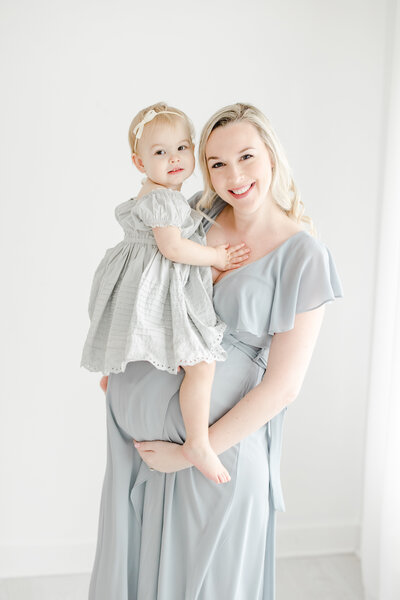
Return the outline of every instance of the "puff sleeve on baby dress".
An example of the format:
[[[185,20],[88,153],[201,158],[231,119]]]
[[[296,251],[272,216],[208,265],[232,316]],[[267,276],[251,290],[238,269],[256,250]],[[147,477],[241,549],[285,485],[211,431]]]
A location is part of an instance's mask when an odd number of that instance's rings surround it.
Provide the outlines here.
[[[148,361],[161,370],[176,374],[179,365],[192,365],[204,361],[225,360],[226,354],[220,345],[225,325],[215,314],[212,301],[212,286],[211,269],[172,262],[162,255],[157,246],[151,227],[178,226],[183,237],[205,246],[205,235],[201,223],[202,215],[191,207],[181,193],[170,189],[156,189],[138,199],[133,199],[118,206],[115,211],[116,218],[124,229],[125,239],[116,246],[108,250],[95,273],[89,303],[90,327],[83,351],[81,365],[93,371],[100,371],[105,374],[123,372],[130,361]]]
[[[187,201],[181,193],[166,189],[157,189],[141,198],[137,201],[132,209],[132,213],[138,217],[143,224],[149,227],[160,227],[173,226],[181,228],[191,214],[191,209]]]

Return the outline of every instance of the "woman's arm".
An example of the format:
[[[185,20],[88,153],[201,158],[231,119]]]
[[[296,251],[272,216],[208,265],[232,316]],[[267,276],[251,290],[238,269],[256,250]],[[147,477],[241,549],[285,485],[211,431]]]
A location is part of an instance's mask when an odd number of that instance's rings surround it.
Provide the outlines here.
[[[217,454],[222,453],[264,425],[296,398],[301,388],[318,336],[322,322],[325,306],[296,316],[294,329],[283,333],[275,334],[271,343],[268,361],[268,367],[261,382],[248,393],[229,411],[209,428],[210,443]],[[150,467],[163,472],[172,472],[191,466],[182,454],[180,445],[161,441],[141,442],[136,446],[142,458]]]
[[[275,334],[272,341],[268,361],[268,367],[261,382],[247,394],[227,413],[209,428],[210,442],[216,453],[220,454],[264,425],[295,399],[300,391],[319,333],[324,313],[324,306],[296,316],[294,329],[283,333]]]
[[[229,244],[224,244],[213,247],[211,246],[204,246],[191,240],[181,237],[180,228],[173,226],[157,227],[152,229],[157,245],[161,253],[168,259],[175,262],[186,264],[202,266],[214,266],[222,271],[239,268],[248,257],[250,250],[246,247],[244,242],[235,246],[230,247]]]

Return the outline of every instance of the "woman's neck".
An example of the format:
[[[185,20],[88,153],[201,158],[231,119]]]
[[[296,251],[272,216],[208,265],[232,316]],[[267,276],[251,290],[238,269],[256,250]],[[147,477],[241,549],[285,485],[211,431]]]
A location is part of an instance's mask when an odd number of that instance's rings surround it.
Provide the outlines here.
[[[250,214],[236,210],[232,206],[228,205],[226,217],[230,227],[240,236],[250,236],[254,237],[260,235],[272,238],[281,236],[286,234],[287,230],[291,230],[296,225],[287,215],[274,201],[264,203],[257,211]]]

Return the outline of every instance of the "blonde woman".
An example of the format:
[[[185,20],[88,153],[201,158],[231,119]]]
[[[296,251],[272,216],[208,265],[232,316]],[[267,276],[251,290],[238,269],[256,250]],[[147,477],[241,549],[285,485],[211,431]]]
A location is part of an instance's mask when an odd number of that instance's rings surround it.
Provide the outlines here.
[[[103,491],[98,544],[90,591],[90,600],[220,600],[273,600],[275,591],[275,511],[284,509],[279,473],[281,440],[284,412],[299,393],[319,332],[326,303],[342,296],[341,287],[329,249],[304,229],[312,223],[303,214],[303,208],[281,145],[264,115],[252,105],[234,104],[215,113],[204,127],[198,151],[205,182],[204,193],[192,198],[192,205],[198,204],[215,222],[204,221],[209,246],[245,240],[252,253],[242,268],[228,272],[214,270],[214,309],[227,326],[222,344],[227,353],[227,361],[217,363],[211,399],[209,436],[212,447],[229,471],[232,481],[217,487],[192,467],[183,454],[184,427],[177,396],[182,377],[158,371],[146,363],[128,363],[125,373],[110,375],[107,391],[108,431],[108,462]]]

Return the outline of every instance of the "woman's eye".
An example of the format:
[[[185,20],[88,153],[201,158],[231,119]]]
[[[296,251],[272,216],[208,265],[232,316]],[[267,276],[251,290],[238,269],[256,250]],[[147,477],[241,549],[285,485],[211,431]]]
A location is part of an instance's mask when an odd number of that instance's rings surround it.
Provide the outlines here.
[[[248,160],[246,159],[251,158],[254,156],[250,154],[246,154],[241,157],[244,160]]]
[[[223,165],[223,163],[222,162],[218,162],[214,164],[213,163],[212,168],[221,168],[219,167]]]
[[[165,150],[157,150],[155,153],[155,155],[161,155],[165,154]]]

